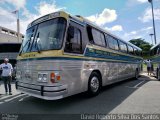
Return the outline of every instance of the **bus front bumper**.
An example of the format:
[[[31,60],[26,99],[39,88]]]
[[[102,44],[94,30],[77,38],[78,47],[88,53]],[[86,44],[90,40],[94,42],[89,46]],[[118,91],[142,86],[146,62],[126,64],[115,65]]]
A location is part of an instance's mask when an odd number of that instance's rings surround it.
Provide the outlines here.
[[[35,84],[24,83],[22,82],[16,81],[16,89],[21,92],[24,93],[28,94],[28,95],[43,99],[48,100],[55,100],[59,99],[64,98],[64,97],[67,93],[67,85],[63,85],[51,86],[35,85]]]

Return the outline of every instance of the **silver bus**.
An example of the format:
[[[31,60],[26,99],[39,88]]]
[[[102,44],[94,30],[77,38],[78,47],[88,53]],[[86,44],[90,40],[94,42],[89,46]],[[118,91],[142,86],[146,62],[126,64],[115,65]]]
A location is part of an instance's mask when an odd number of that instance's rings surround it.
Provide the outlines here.
[[[151,62],[153,66],[152,71],[154,75],[155,75],[158,80],[160,80],[160,43],[158,44],[153,46],[150,50]]]
[[[44,16],[36,20],[29,24],[26,33],[25,38],[23,41],[19,55],[17,58],[17,73],[16,77],[17,79],[16,86],[18,90],[22,92],[38,98],[49,100],[54,100],[59,99],[79,93],[83,92],[87,92],[89,96],[94,96],[98,94],[103,86],[134,77],[137,79],[141,70],[141,64],[142,60],[141,55],[141,49],[130,43],[122,40],[103,29],[95,25],[81,16],[74,16],[62,11],[58,12],[52,13]]]

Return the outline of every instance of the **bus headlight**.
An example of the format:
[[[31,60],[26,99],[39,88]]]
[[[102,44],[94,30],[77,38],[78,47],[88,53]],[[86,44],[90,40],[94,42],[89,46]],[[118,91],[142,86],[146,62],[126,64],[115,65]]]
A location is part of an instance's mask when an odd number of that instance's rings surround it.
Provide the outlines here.
[[[47,82],[47,73],[38,73],[38,82]]]
[[[38,81],[40,81],[41,83],[43,76],[42,74],[38,74]]]
[[[43,74],[43,79],[42,80],[43,82],[47,82],[47,74]]]

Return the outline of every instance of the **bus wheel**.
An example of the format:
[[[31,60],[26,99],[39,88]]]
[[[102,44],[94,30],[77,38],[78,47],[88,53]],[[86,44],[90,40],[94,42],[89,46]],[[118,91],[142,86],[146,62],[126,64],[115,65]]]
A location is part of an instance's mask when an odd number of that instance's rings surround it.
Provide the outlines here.
[[[139,72],[137,68],[135,72],[135,77],[133,77],[137,80],[139,77]]]
[[[89,78],[88,87],[88,92],[89,96],[95,96],[99,94],[101,86],[101,80],[100,76],[97,72],[93,72],[90,76]]]

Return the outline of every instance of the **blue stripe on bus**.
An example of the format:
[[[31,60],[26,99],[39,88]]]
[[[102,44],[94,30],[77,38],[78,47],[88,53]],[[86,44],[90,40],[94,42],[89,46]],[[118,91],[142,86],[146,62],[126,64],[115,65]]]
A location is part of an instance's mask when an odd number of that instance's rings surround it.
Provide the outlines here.
[[[125,61],[116,61],[115,59],[115,61],[112,59],[108,60],[110,59],[102,60],[89,59],[83,58],[77,58],[63,57],[44,57],[42,58],[30,58],[19,60],[17,61],[26,61],[39,60],[72,60],[83,61],[81,60],[86,61],[91,61],[104,62],[110,62],[123,63],[129,63],[136,64],[140,62],[138,61],[139,62]]]
[[[156,57],[151,59],[153,63],[154,62],[160,62],[160,56],[156,56]]]
[[[77,60],[92,61],[108,62],[126,63],[132,63],[136,64],[140,62],[143,59],[139,58],[135,58],[134,56],[121,55],[117,53],[113,53],[105,51],[95,49],[91,48],[87,48],[85,53],[84,57],[88,57],[90,59],[85,58],[81,57],[83,58],[75,58],[74,56],[72,57],[73,56],[67,57],[50,57],[34,58],[25,58],[27,59],[17,60],[19,61],[34,60],[54,60],[52,59],[57,60]],[[100,59],[104,59],[102,60],[100,60]],[[96,59],[94,59],[95,57]],[[99,59],[98,61],[97,59],[98,59]]]
[[[109,59],[119,60],[128,61],[136,62],[142,60],[142,59],[129,56],[122,55],[115,53],[108,52],[94,49],[89,49],[91,48],[88,49],[87,47],[86,51],[85,56],[90,57],[98,58]]]

